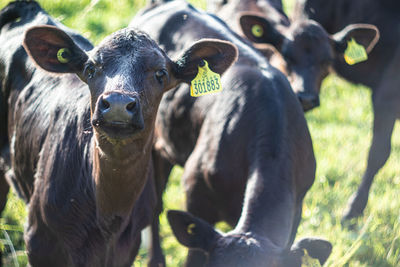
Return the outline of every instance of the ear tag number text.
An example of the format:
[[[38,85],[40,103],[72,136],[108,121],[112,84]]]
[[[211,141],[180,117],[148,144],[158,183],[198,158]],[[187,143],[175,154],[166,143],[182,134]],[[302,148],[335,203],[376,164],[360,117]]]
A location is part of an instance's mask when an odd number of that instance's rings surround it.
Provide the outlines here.
[[[344,54],[344,58],[347,64],[352,65],[365,61],[368,59],[367,53],[364,47],[356,42],[353,38],[348,42],[348,44]]]
[[[208,94],[217,92],[222,91],[221,79],[219,74],[212,71],[210,69],[207,61],[203,60],[203,66],[198,65],[198,73],[191,83],[190,92],[192,97],[197,97]]]

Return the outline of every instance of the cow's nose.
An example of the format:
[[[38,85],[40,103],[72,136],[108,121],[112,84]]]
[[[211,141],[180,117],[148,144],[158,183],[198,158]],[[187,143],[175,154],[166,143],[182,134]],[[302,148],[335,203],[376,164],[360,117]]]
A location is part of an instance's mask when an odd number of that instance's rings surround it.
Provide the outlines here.
[[[98,103],[98,109],[102,116],[106,122],[115,123],[130,123],[134,117],[138,114],[140,110],[140,106],[138,98],[119,93],[113,93],[101,96]]]
[[[299,95],[298,93],[298,98],[302,106],[304,111],[307,111],[319,106],[320,104],[319,96],[314,94],[310,94],[300,93]]]

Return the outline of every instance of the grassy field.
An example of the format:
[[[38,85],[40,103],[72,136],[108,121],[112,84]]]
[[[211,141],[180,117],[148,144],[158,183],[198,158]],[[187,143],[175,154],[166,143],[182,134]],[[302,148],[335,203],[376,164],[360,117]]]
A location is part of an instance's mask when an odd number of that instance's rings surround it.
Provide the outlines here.
[[[331,74],[323,83],[321,97],[321,107],[306,114],[312,136],[318,165],[316,179],[312,188],[307,194],[304,205],[303,219],[298,231],[298,237],[311,236],[321,236],[331,241],[334,247],[332,254],[325,266],[374,266],[379,267],[400,266],[400,128],[397,122],[392,140],[393,147],[390,159],[376,177],[370,196],[370,200],[364,216],[358,220],[354,231],[341,227],[340,220],[348,198],[356,190],[366,165],[367,154],[371,138],[371,126],[372,116],[369,89],[350,84]],[[39,1],[48,12],[66,25],[79,31],[95,43],[99,42],[106,35],[127,25],[138,9],[144,5],[144,0],[83,0],[45,0]],[[25,205],[10,192],[7,207],[0,220],[0,249],[5,250],[7,261],[6,266],[17,266],[16,258],[21,266],[26,266],[26,259],[22,237],[22,231],[26,216]],[[173,238],[164,213],[161,217],[161,233],[164,240],[163,244],[168,266],[180,266],[184,259],[186,250]],[[184,197],[180,184],[181,168],[175,167],[171,176],[170,183],[164,198],[166,208],[184,209]],[[134,266],[146,266],[146,249],[142,248]],[[286,0],[286,8],[290,9],[294,0]],[[194,4],[198,7],[206,7],[203,1]],[[4,7],[8,1],[0,0],[0,8]],[[220,229],[227,230],[227,225],[219,224]],[[15,254],[11,252],[12,247],[16,250]]]

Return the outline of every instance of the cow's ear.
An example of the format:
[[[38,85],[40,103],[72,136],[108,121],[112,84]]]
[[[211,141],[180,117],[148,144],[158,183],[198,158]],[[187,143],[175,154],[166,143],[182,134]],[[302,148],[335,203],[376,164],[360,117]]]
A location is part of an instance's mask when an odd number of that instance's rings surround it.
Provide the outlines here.
[[[235,45],[227,41],[212,39],[203,39],[193,44],[189,49],[187,49],[183,54],[174,64],[173,73],[175,79],[177,83],[183,82],[190,83],[196,76],[198,72],[198,66],[205,60],[207,61],[210,69],[214,72],[221,74],[225,72],[236,60],[238,55],[238,51]]]
[[[332,37],[334,44],[334,48],[337,53],[343,54],[347,47],[349,41],[353,39],[359,44],[363,46],[368,54],[371,51],[377,43],[379,39],[380,35],[378,28],[376,26],[369,24],[351,24],[346,27],[341,31],[333,35]]]
[[[285,266],[301,266],[302,258],[305,257],[309,257],[313,259],[318,260],[321,266],[325,263],[331,253],[332,249],[332,244],[328,241],[323,239],[317,238],[303,238],[295,243],[291,248],[288,256],[285,260]]]
[[[189,248],[200,249],[206,252],[210,251],[214,246],[217,241],[222,235],[214,230],[213,226],[204,221],[200,219],[195,217],[189,213],[175,210],[171,210],[167,212],[167,217],[170,225],[175,236],[181,244]]]
[[[278,28],[278,25],[261,16],[251,13],[241,13],[240,17],[239,19],[242,31],[247,38],[254,43],[265,43],[272,44],[276,49],[280,50],[285,37]]]
[[[25,34],[23,45],[28,54],[36,63],[40,67],[49,72],[62,73],[78,73],[82,71],[84,63],[86,62],[88,58],[85,52],[77,46],[71,38],[63,31],[53,26],[38,26],[28,29]]]

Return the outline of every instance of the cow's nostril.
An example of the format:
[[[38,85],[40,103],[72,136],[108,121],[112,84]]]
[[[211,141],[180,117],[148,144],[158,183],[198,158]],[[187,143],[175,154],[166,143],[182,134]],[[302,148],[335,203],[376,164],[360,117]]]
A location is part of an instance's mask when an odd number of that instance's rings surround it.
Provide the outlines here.
[[[126,109],[129,111],[133,111],[136,106],[136,100],[133,100],[133,101],[129,103],[126,105]]]
[[[106,110],[106,109],[110,108],[110,103],[106,100],[103,98],[101,101],[103,109]]]

